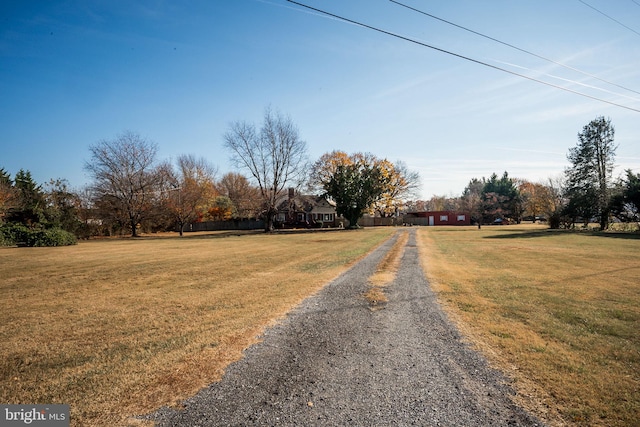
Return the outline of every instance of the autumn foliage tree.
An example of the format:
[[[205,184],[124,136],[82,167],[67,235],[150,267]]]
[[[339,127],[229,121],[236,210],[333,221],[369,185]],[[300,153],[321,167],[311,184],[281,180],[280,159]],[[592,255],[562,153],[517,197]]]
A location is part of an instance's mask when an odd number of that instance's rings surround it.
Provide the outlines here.
[[[385,190],[378,201],[373,203],[373,208],[380,217],[389,217],[397,214],[408,199],[415,195],[420,185],[420,177],[418,173],[410,170],[404,163],[400,162],[392,163],[385,159],[377,162],[385,178],[386,184]]]
[[[165,205],[176,223],[180,235],[182,237],[185,225],[202,219],[209,209],[210,201],[215,198],[216,194],[214,182],[216,170],[205,158],[197,158],[192,155],[183,155],[177,158],[176,170],[171,170],[163,190]]]
[[[524,215],[532,217],[534,222],[544,215],[550,216],[550,213],[554,212],[554,204],[555,202],[553,190],[550,186],[539,183],[535,183],[525,180],[519,183],[518,188],[523,201]]]
[[[229,197],[221,195],[214,198],[208,210],[207,214],[208,218],[214,221],[224,221],[232,219],[234,214],[234,207],[233,203]]]
[[[349,222],[349,228],[358,228],[358,221],[366,211],[372,209],[375,203],[379,202],[387,191],[392,180],[390,173],[390,163],[385,159],[379,159],[368,153],[357,153],[349,155],[341,151],[336,151],[323,155],[312,167],[312,184],[321,188],[326,196],[335,202],[337,215],[343,215]]]
[[[235,172],[228,172],[217,182],[217,189],[220,194],[229,198],[233,205],[232,218],[242,219],[245,218],[256,218],[261,210],[260,199],[260,192],[256,187],[252,186],[248,179],[242,174]]]

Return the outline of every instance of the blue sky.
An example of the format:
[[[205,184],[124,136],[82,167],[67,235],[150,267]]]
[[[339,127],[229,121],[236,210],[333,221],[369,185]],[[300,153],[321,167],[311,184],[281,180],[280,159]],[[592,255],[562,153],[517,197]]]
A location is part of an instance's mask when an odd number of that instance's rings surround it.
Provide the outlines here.
[[[616,129],[618,175],[627,167],[640,174],[640,113],[574,94],[358,26],[327,17],[282,0],[104,1],[36,1],[8,0],[0,5],[0,165],[14,175],[21,167],[30,171],[38,182],[64,177],[77,189],[91,181],[82,167],[89,158],[89,146],[103,139],[113,139],[127,129],[158,143],[158,159],[173,159],[185,153],[205,157],[223,173],[232,170],[221,137],[233,121],[244,120],[260,124],[267,105],[291,117],[307,144],[311,161],[329,150],[366,151],[393,161],[402,161],[422,176],[422,197],[460,194],[470,179],[507,171],[510,176],[537,181],[560,175],[568,165],[566,155],[584,126],[598,116],[609,117]],[[401,1],[412,7],[595,76],[606,82],[546,61],[412,11],[385,0],[309,0],[303,3],[504,69],[637,110],[640,103],[640,0],[573,0]]]

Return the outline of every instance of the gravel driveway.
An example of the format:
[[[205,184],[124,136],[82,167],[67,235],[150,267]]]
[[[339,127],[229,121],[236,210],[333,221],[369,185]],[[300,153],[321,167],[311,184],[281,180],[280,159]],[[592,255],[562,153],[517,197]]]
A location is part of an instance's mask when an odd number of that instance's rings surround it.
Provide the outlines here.
[[[367,279],[375,270],[377,264],[392,246],[398,234],[290,313],[281,323],[265,332],[262,342],[247,349],[243,359],[231,365],[220,382],[213,384],[185,402],[185,410],[161,409],[150,416],[161,426],[409,426],[543,426],[541,422],[515,405],[509,398],[513,393],[502,375],[489,367],[483,357],[463,343],[460,335],[442,311],[422,271],[416,246],[416,230],[412,227],[396,280],[385,289],[389,300],[383,309],[372,311],[362,295],[367,289]]]

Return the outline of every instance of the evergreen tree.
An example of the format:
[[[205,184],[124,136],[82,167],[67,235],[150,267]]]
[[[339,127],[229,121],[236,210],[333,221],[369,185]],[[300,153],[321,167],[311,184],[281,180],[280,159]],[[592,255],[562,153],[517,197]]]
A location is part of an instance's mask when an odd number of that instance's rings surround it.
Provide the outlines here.
[[[586,222],[591,216],[584,216],[591,214],[599,219],[601,229],[607,229],[609,221],[611,192],[615,152],[617,147],[614,143],[614,135],[615,131],[610,120],[603,117],[597,117],[584,127],[578,135],[579,142],[576,147],[570,149],[568,159],[573,165],[565,171],[567,178],[567,191],[566,195],[569,199],[569,205],[573,206],[572,210],[573,214],[579,213]]]
[[[41,187],[33,179],[30,172],[20,169],[16,175],[14,181],[14,186],[16,193],[16,202],[15,207],[9,209],[7,216],[7,222],[21,223],[32,228],[39,226],[43,226],[47,224],[46,210],[47,206],[46,199]]]
[[[16,202],[16,193],[10,175],[4,168],[0,168],[0,223],[3,222],[8,211],[13,207]]]
[[[498,178],[497,174],[493,173],[488,181],[485,182],[482,192],[483,198],[485,205],[485,213],[495,218],[509,218],[520,222],[522,207],[520,193],[514,181],[509,177],[507,172],[505,171],[502,177]]]
[[[389,167],[390,163],[385,159],[379,159],[369,153],[357,153],[350,155],[340,151],[335,151],[324,155],[314,164],[312,175],[324,192],[325,196],[329,198],[335,202],[337,215],[343,215],[349,222],[349,227],[354,228],[358,227],[357,223],[364,213],[372,208],[376,202],[380,201],[388,190],[393,178]]]
[[[636,221],[640,221],[640,174],[634,174],[631,170],[627,170],[626,175],[617,186],[615,193],[612,197],[611,207],[613,215],[620,220],[625,222]]]

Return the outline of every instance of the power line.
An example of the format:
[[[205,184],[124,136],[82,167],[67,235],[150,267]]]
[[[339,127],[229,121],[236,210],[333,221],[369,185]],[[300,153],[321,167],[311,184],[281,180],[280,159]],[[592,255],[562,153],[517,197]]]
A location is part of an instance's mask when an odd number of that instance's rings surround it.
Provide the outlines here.
[[[459,54],[440,48],[428,44],[414,39],[353,20],[292,0],[287,0],[287,2],[309,9],[345,22],[365,28],[403,40],[447,54],[462,59],[516,76],[532,81],[548,86],[598,101],[622,108],[640,113],[640,109],[638,109],[609,101],[563,87],[515,72],[493,65]]]
[[[640,32],[639,32],[634,29],[630,27],[629,27],[621,22],[610,16],[598,9],[582,0],[578,0],[578,1],[611,20],[617,23],[623,27],[626,28],[631,31],[640,36]]]
[[[555,75],[538,71],[527,67],[515,64],[497,60],[493,60],[496,62],[511,66],[511,67],[518,68],[536,73],[558,80],[578,85],[584,87],[619,96],[636,101],[640,101],[640,99],[630,96],[611,91],[604,88],[565,78]]]
[[[620,88],[640,95],[640,92],[603,79],[597,76],[556,61],[522,48],[516,46],[465,27],[443,19],[436,16],[394,0],[388,0],[393,3],[432,18],[453,26],[490,40],[501,44],[543,60],[590,77],[600,81]]]

